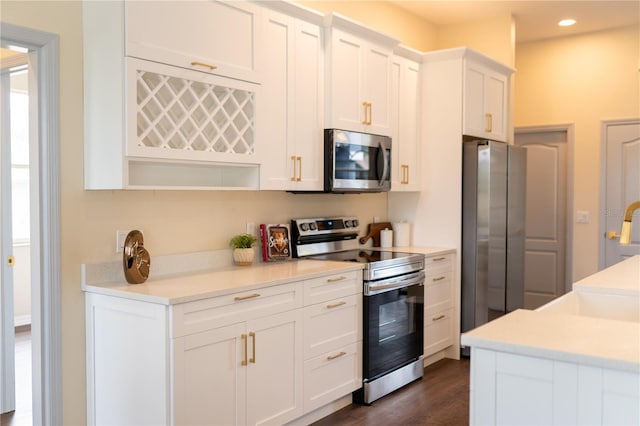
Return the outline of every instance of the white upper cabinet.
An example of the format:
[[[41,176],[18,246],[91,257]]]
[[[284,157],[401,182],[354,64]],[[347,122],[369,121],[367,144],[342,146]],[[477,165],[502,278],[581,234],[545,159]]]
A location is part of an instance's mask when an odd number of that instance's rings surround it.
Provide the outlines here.
[[[328,14],[326,20],[328,27],[326,78],[327,89],[326,118],[326,127],[391,136],[391,63],[393,47],[398,44],[398,40],[373,31],[337,14]]]
[[[193,1],[189,2],[173,1],[126,1],[125,8],[126,55],[197,70],[253,82],[260,82],[257,55],[259,7],[251,3],[234,1]]]
[[[421,190],[420,158],[420,109],[421,77],[420,70],[422,54],[412,49],[399,45],[392,60],[391,77],[391,91],[392,95],[391,110],[392,134],[393,147],[392,152],[392,172],[391,191],[417,191]]]
[[[263,13],[264,49],[262,94],[265,100],[258,112],[258,137],[263,145],[260,188],[274,190],[321,190],[323,186],[323,61],[321,15],[303,9],[286,11],[293,15],[265,9]]]
[[[88,1],[83,4],[85,155],[85,189],[257,189],[259,185],[259,162],[255,123],[260,94],[256,40],[260,37],[259,8],[254,4],[243,2],[100,2]]]
[[[509,80],[513,70],[478,54],[468,54],[464,60],[464,101],[463,124],[464,134],[484,138],[507,142],[509,138]]]

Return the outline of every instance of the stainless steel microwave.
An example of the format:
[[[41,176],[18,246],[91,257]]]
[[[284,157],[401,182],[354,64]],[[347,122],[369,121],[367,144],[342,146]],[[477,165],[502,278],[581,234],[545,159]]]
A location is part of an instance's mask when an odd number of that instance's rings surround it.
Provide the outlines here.
[[[341,193],[376,192],[390,191],[391,157],[392,141],[390,137],[336,129],[325,129],[324,140],[325,145],[324,164],[324,192]]]

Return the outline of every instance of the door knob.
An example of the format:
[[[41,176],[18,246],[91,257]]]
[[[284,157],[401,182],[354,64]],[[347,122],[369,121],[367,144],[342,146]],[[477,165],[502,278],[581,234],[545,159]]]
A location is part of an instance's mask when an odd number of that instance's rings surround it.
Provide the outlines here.
[[[607,234],[607,238],[611,240],[620,238],[620,234],[619,234],[615,231],[609,231]]]

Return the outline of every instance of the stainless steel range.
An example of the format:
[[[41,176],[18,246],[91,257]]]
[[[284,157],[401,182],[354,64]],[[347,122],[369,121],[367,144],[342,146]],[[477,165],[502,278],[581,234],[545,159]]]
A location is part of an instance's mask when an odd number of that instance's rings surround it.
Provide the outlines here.
[[[291,234],[293,256],[315,259],[357,262],[364,264],[363,277],[363,388],[353,393],[354,401],[368,404],[416,379],[421,378],[423,374],[422,356],[423,352],[424,308],[424,255],[411,253],[361,249],[357,239],[360,232],[359,220],[354,217],[295,219],[291,221]]]

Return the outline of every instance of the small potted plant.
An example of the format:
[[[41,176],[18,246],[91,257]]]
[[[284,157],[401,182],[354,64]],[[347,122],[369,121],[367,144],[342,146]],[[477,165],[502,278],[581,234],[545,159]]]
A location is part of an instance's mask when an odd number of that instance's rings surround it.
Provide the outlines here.
[[[257,241],[256,237],[247,233],[234,236],[230,241],[230,245],[233,250],[233,258],[236,265],[243,266],[247,266],[252,264],[254,257],[254,249],[253,247]]]

